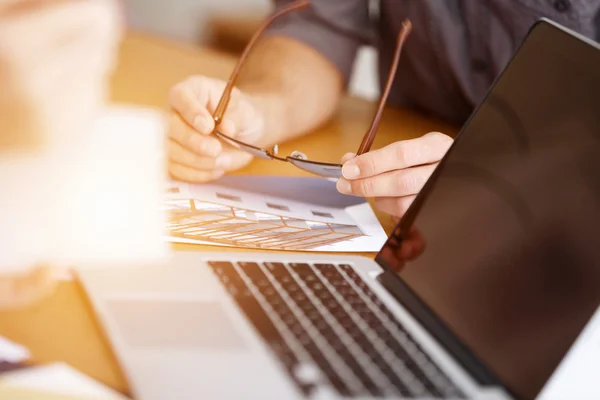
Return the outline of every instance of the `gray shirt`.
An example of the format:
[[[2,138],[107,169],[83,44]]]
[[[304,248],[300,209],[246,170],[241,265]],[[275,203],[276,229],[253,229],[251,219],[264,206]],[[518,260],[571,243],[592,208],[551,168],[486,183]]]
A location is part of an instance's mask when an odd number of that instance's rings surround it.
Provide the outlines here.
[[[541,17],[546,17],[595,40],[600,39],[600,0],[380,0],[375,5],[368,0],[312,0],[312,6],[284,17],[270,29],[270,34],[289,36],[311,46],[332,62],[348,81],[357,51],[364,38],[370,35],[379,51],[379,79],[382,84],[387,76],[396,39],[402,20],[408,17],[412,20],[413,30],[405,45],[388,103],[414,107],[452,121],[463,122],[484,95],[495,78],[502,70],[534,22]],[[293,0],[274,0],[278,8]]]

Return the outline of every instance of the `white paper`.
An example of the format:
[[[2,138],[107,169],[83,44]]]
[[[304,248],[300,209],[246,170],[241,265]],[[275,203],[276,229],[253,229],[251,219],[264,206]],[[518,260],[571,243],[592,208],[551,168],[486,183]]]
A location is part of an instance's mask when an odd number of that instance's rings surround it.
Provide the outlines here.
[[[378,252],[388,238],[369,204],[363,199],[353,198],[339,194],[335,188],[335,183],[321,178],[298,178],[267,176],[233,176],[223,178],[216,182],[199,185],[171,181],[167,187],[167,197],[164,208],[168,215],[168,240],[179,243],[203,244],[276,250],[338,252]]]
[[[30,356],[28,349],[9,340],[1,336],[0,337],[0,361],[4,361],[12,363],[20,363],[28,359]]]
[[[0,271],[21,271],[32,267],[37,263],[54,263],[58,266],[96,264],[109,266],[113,263],[159,261],[166,258],[168,249],[163,240],[165,219],[160,210],[165,178],[163,149],[164,137],[164,119],[160,113],[148,109],[128,107],[112,107],[103,111],[85,132],[67,142],[58,140],[37,154],[14,154],[0,159],[0,186],[3,192],[0,201]]]
[[[75,264],[80,268],[88,264],[100,264],[109,266],[113,264],[159,262],[166,259],[167,249],[162,240],[165,223],[164,214],[159,211],[165,179],[165,172],[162,156],[164,137],[162,118],[158,113],[145,109],[114,107],[107,110],[95,124],[93,134],[80,144],[81,151],[70,160],[70,171],[64,174],[67,178],[57,200],[56,227],[63,221],[67,221],[67,228],[58,230],[54,259],[61,263]]]
[[[68,396],[81,397],[93,399],[118,400],[126,400],[127,398],[106,386],[101,384],[67,365],[63,363],[56,363],[45,366],[33,367],[8,373],[0,377],[0,381],[5,384],[18,388],[48,392]]]
[[[564,399],[591,400],[600,399],[600,386],[598,382],[598,371],[600,371],[600,308],[598,308],[569,351],[544,387],[539,396],[538,400],[560,400]]]

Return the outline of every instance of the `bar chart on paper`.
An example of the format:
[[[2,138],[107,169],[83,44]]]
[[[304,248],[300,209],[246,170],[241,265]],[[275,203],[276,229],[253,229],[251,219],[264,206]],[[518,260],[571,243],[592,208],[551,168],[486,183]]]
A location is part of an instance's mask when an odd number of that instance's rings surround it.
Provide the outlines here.
[[[173,242],[192,243],[277,250],[366,252],[379,250],[387,238],[370,206],[365,200],[341,195],[335,190],[335,183],[319,178],[247,177],[237,176],[224,178],[214,183],[198,185],[172,182],[168,185],[164,207],[168,215],[168,239]]]

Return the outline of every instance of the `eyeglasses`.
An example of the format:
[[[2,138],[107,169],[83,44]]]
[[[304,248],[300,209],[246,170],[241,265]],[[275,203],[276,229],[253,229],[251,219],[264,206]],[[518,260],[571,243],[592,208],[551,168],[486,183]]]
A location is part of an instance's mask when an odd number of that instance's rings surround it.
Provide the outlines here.
[[[325,177],[338,178],[342,176],[340,164],[309,160],[307,156],[299,151],[295,151],[285,158],[278,155],[278,144],[269,149],[260,148],[240,141],[230,137],[216,130],[224,115],[228,105],[232,91],[235,86],[239,72],[251,51],[262,34],[275,20],[291,12],[305,8],[310,5],[310,1],[301,0],[294,2],[275,13],[260,26],[253,36],[240,57],[226,86],[213,115],[215,126],[214,135],[225,143],[263,159],[289,162],[301,169],[314,174]],[[356,154],[360,155],[369,151],[377,133],[384,106],[386,104],[397,69],[402,47],[412,28],[411,20],[405,19],[402,24],[397,40],[394,56],[384,89],[380,98],[377,110],[370,127],[364,136]]]

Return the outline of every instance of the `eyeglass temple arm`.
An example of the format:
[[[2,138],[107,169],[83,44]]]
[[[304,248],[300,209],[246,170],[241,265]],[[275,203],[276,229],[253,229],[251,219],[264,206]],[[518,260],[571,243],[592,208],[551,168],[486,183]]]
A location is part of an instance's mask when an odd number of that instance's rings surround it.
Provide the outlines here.
[[[398,35],[394,56],[385,87],[381,96],[375,116],[369,129],[366,133],[357,152],[357,156],[363,154],[369,151],[377,133],[384,108],[388,98],[396,73],[402,49],[406,39],[412,30],[412,24],[409,19],[405,19],[402,23],[402,26]]]
[[[276,19],[291,12],[304,8],[310,5],[310,0],[300,0],[294,2],[275,13],[265,21],[253,35],[251,39],[245,48],[236,65],[227,83],[222,96],[218,103],[213,117],[215,122],[215,127],[221,121],[228,106],[232,90],[235,86],[239,73],[246,60],[246,59],[262,34]]]

